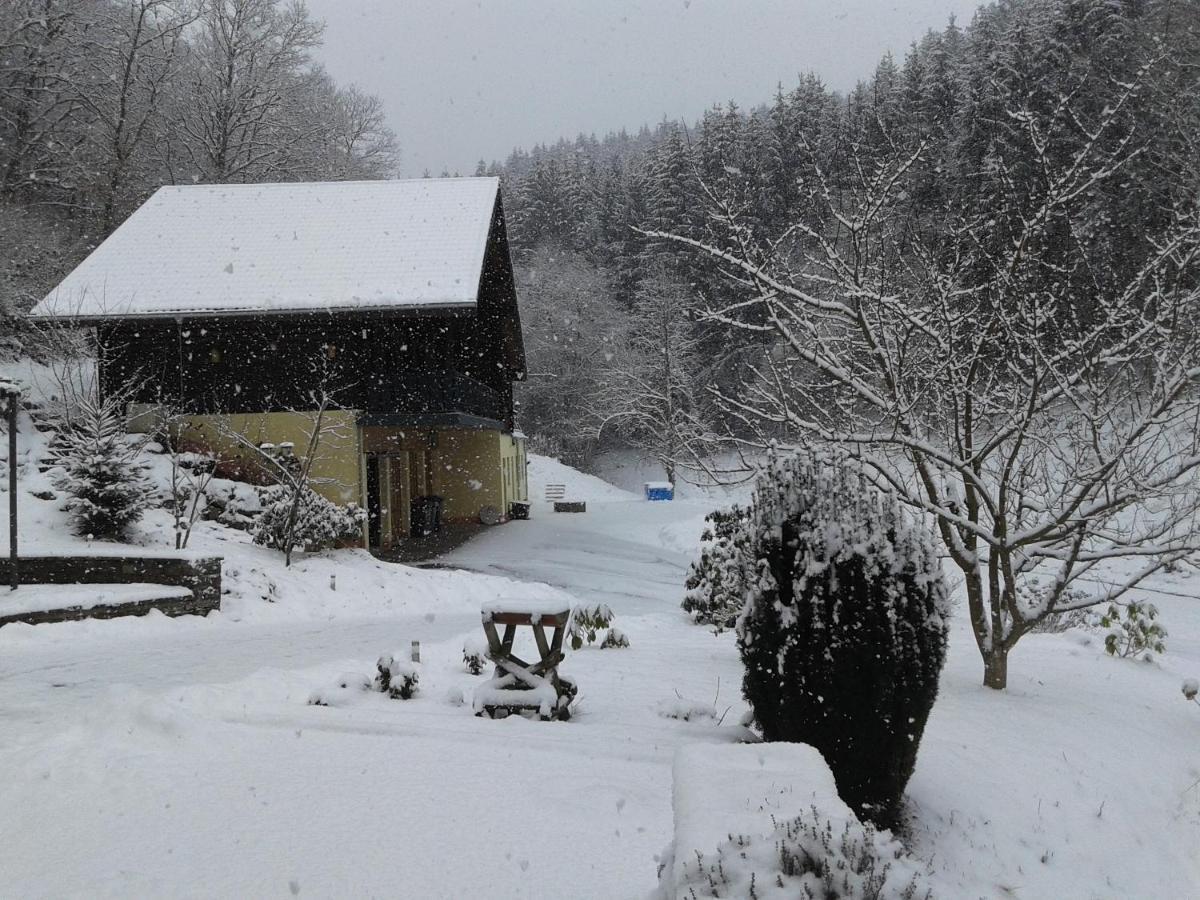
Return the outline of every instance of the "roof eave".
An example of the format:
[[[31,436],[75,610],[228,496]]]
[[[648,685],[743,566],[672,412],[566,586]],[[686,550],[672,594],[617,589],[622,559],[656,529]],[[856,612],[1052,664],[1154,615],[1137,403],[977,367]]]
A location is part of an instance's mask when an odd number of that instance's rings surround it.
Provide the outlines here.
[[[47,312],[27,314],[27,319],[36,323],[66,323],[77,326],[89,326],[134,321],[164,321],[287,316],[292,317],[356,314],[370,316],[405,315],[456,315],[473,312],[477,307],[477,300],[367,306],[331,306],[318,308],[217,310],[172,310],[139,312],[90,314],[86,313],[64,314]]]

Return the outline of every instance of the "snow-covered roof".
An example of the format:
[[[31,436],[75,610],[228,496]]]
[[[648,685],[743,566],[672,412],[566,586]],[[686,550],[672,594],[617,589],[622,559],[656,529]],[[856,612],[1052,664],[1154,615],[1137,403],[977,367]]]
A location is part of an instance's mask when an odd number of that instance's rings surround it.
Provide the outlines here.
[[[447,178],[386,181],[167,186],[159,190],[32,310],[32,316],[93,318],[475,306],[499,185],[497,178]]]

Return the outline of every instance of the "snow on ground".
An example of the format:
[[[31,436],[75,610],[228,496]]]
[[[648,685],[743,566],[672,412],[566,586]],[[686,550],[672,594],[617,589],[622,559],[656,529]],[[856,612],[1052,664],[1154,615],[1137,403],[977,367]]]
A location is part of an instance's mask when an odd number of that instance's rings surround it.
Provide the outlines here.
[[[655,886],[657,857],[672,838],[671,762],[679,746],[738,739],[740,669],[732,634],[715,637],[679,612],[683,580],[711,500],[651,503],[537,457],[532,471],[533,518],[487,530],[442,562],[467,569],[417,569],[379,562],[359,550],[302,556],[291,571],[241,533],[202,522],[191,549],[225,555],[225,609],[208,617],[128,619],[0,628],[0,768],[0,883],[6,896],[180,896],[645,897]],[[950,657],[912,784],[911,850],[931,864],[939,897],[1099,898],[1180,897],[1200,894],[1200,709],[1182,702],[1180,681],[1200,674],[1200,577],[1185,573],[1155,582],[1176,595],[1154,596],[1170,632],[1166,657],[1152,664],[1108,658],[1098,637],[1080,632],[1025,637],[1011,659],[1011,690],[1001,695],[980,687],[980,665],[961,611],[954,624]],[[482,603],[564,598],[611,606],[631,648],[572,652],[562,668],[581,685],[578,713],[570,722],[490,721],[470,714],[471,691],[486,678],[465,671],[461,648],[481,637]],[[370,676],[377,656],[421,641],[420,694],[409,702],[337,687],[347,676]],[[565,483],[589,502],[585,514],[554,514],[542,500],[545,482]],[[37,500],[40,540],[66,529],[54,502]],[[142,543],[169,547],[168,520],[160,510],[140,530]],[[337,700],[327,707],[307,704],[314,691]],[[715,715],[672,715],[709,707]]]
[[[545,486],[550,485],[562,485],[565,491],[564,498],[568,500],[597,501],[618,501],[640,499],[641,493],[624,490],[607,481],[565,465],[556,459],[536,454],[529,454],[529,467],[528,471],[530,498],[533,502],[546,502]]]

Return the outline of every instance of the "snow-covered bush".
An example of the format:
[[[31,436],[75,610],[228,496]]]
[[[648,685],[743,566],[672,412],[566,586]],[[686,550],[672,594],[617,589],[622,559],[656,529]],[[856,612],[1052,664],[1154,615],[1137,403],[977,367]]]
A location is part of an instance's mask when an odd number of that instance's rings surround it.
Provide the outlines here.
[[[1105,638],[1105,649],[1108,654],[1124,658],[1134,657],[1147,660],[1165,651],[1166,628],[1158,621],[1158,609],[1153,604],[1135,601],[1124,604],[1124,616],[1122,616],[1122,604],[1111,603],[1101,620],[1101,626],[1109,630]]]
[[[55,437],[52,450],[53,462],[62,468],[54,477],[55,485],[70,496],[65,507],[70,511],[77,533],[98,538],[121,539],[129,527],[140,518],[153,496],[138,458],[141,448],[139,440],[125,433],[122,396],[116,395],[101,401],[90,398],[80,398],[69,423],[64,423]]]
[[[296,507],[292,536],[293,547],[309,551],[330,547],[343,540],[352,540],[359,537],[366,517],[365,511],[353,503],[342,508],[311,490],[306,490]],[[293,510],[290,495],[282,486],[263,489],[263,511],[253,525],[253,538],[255,543],[284,551]]]
[[[744,602],[745,592],[745,548],[748,543],[748,510],[737,505],[727,510],[716,510],[706,516],[707,526],[702,535],[700,556],[691,566],[685,585],[686,593],[681,605],[698,624],[713,625],[718,631],[733,627]]]
[[[695,701],[677,694],[674,698],[661,700],[656,706],[656,711],[659,716],[682,721],[699,721],[704,720],[715,721],[717,717],[716,709],[713,704],[700,701]]]
[[[486,647],[477,639],[472,638],[465,643],[463,649],[463,661],[468,672],[473,675],[481,675],[487,663],[487,654]]]
[[[766,839],[734,834],[710,856],[697,852],[695,861],[685,862],[685,883],[676,886],[676,896],[694,898],[749,897],[758,900],[804,898],[811,900],[915,900],[933,897],[922,870],[888,831],[880,832],[869,824],[847,821],[839,830],[814,806],[805,814],[777,823],[773,834]]]
[[[388,694],[390,698],[409,700],[417,693],[420,679],[417,665],[398,654],[385,654],[377,660],[377,673],[372,683],[373,688],[377,691]]]
[[[213,478],[206,487],[206,502],[203,514],[205,518],[214,520],[225,526],[245,531],[252,529],[263,510],[263,504],[259,489],[245,483],[223,479]]]
[[[608,631],[600,645],[600,649],[607,649],[628,648],[630,644],[628,637],[619,629],[610,627]]]
[[[858,815],[886,827],[895,822],[904,789],[914,768],[920,739],[935,699],[946,650],[949,602],[932,536],[902,513],[894,499],[868,485],[863,474],[846,460],[803,454],[785,458],[773,457],[757,483],[750,517],[753,578],[747,577],[747,603],[738,624],[738,643],[745,669],[743,692],[767,741],[806,742],[821,751],[835,777],[839,794]]]
[[[1182,682],[1181,690],[1186,700],[1196,703],[1200,706],[1200,700],[1197,700],[1197,695],[1200,694],[1200,681],[1193,678],[1187,678]]]
[[[597,604],[593,606],[577,606],[572,613],[568,631],[571,648],[578,651],[585,643],[590,645],[596,642],[599,632],[609,628],[614,617],[612,610],[606,604]]]
[[[369,690],[372,685],[370,678],[359,673],[343,673],[336,681],[333,689],[314,691],[308,698],[308,705],[328,707],[336,707],[346,705],[352,696]]]

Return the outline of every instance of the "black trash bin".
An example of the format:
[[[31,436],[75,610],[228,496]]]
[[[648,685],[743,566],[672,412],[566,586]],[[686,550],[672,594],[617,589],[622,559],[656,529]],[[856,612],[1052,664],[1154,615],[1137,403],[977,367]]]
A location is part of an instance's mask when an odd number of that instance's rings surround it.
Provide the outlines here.
[[[421,537],[433,534],[440,530],[444,503],[444,498],[436,495],[428,495],[414,498],[411,503],[411,534],[415,537]]]
[[[526,501],[512,501],[510,504],[510,518],[514,520],[528,520],[530,517],[530,503]]]

